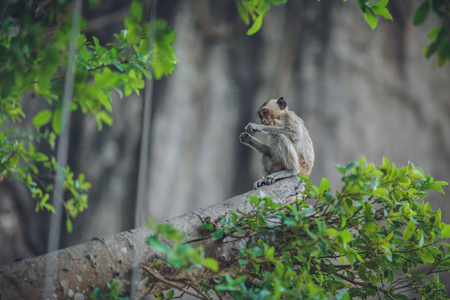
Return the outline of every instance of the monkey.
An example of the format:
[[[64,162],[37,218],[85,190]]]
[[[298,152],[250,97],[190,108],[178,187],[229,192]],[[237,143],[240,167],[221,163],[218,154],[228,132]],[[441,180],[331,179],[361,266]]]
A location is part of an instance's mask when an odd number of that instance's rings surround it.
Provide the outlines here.
[[[278,180],[290,177],[299,174],[310,174],[314,161],[314,153],[312,141],[302,119],[295,114],[295,112],[289,110],[287,103],[283,96],[278,99],[273,99],[266,102],[259,108],[257,114],[262,124],[248,123],[240,135],[240,142],[256,150],[262,154],[261,163],[262,170],[265,177],[255,182],[253,186],[256,189],[264,185],[269,185]],[[268,144],[265,144],[254,137],[250,134],[257,132],[268,135]]]

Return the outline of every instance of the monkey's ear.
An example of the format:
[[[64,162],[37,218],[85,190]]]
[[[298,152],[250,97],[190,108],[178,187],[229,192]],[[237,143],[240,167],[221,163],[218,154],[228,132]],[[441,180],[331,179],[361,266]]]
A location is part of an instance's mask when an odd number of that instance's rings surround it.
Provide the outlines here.
[[[283,110],[286,108],[287,104],[284,98],[285,97],[280,97],[277,101],[277,103],[280,109]]]

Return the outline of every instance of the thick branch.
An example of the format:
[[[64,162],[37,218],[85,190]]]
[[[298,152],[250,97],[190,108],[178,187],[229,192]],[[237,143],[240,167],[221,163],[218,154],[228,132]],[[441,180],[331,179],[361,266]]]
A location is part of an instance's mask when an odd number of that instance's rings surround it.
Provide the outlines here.
[[[60,250],[46,255],[27,259],[11,264],[0,266],[0,299],[41,299],[43,294],[42,290],[46,263],[52,260],[57,269],[51,278],[54,290],[50,292],[54,299],[65,299],[74,297],[78,294],[79,298],[89,299],[90,295],[97,286],[104,292],[108,291],[107,282],[120,281],[120,290],[122,295],[130,295],[130,291],[134,290],[133,296],[137,298],[170,289],[171,285],[155,276],[143,275],[143,265],[150,266],[152,261],[161,259],[160,255],[152,251],[151,246],[146,244],[146,239],[153,233],[146,226],[105,238],[96,238],[87,243]],[[211,238],[202,229],[202,221],[208,217],[213,221],[232,211],[238,211],[249,212],[252,207],[246,199],[250,194],[259,195],[259,189],[278,203],[285,203],[296,198],[296,188],[299,182],[297,178],[290,178],[232,198],[222,203],[179,216],[168,221],[183,233],[190,233],[186,241],[196,245],[203,245],[207,256],[217,259],[219,263],[219,272],[215,273],[205,268],[192,271],[173,269],[164,264],[154,267],[164,278],[174,281],[188,280],[194,282],[210,279],[226,274],[241,275],[247,272],[246,266],[239,266],[236,261],[238,242],[221,243]]]

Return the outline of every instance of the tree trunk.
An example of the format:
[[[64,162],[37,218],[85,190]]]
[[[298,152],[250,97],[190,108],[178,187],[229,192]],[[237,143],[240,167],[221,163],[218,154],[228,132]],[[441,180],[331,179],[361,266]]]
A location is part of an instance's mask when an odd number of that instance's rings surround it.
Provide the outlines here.
[[[150,266],[149,262],[163,259],[160,254],[153,251],[150,245],[146,244],[146,239],[154,233],[146,227],[142,227],[105,238],[95,238],[90,242],[53,252],[46,255],[27,259],[11,264],[0,266],[0,299],[55,299],[79,298],[88,299],[93,290],[98,287],[104,292],[108,291],[107,284],[116,281],[120,282],[120,295],[129,295],[133,298],[141,297],[166,290],[173,286],[160,276],[144,275],[142,266]],[[173,279],[190,278],[196,282],[221,276],[225,274],[243,275],[247,269],[237,264],[236,255],[240,252],[232,250],[239,247],[239,243],[230,242],[223,244],[212,238],[202,230],[202,222],[208,217],[215,220],[228,213],[237,211],[248,212],[253,208],[246,199],[250,195],[259,195],[260,190],[277,203],[285,203],[297,198],[299,179],[292,177],[269,186],[234,197],[222,203],[179,216],[168,221],[182,233],[190,233],[185,242],[203,246],[206,256],[216,259],[219,263],[219,272],[214,272],[206,268],[191,270],[174,269],[166,264],[153,266],[163,277]],[[55,266],[53,270],[49,270],[49,266]]]

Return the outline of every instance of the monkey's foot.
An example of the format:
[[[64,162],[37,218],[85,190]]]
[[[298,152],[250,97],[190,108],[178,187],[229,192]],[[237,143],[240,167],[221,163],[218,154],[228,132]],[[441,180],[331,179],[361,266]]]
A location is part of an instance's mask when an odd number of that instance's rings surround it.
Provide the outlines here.
[[[253,188],[256,189],[262,186],[267,184],[266,179],[267,178],[262,178],[264,179],[261,179],[257,181],[253,184]]]

